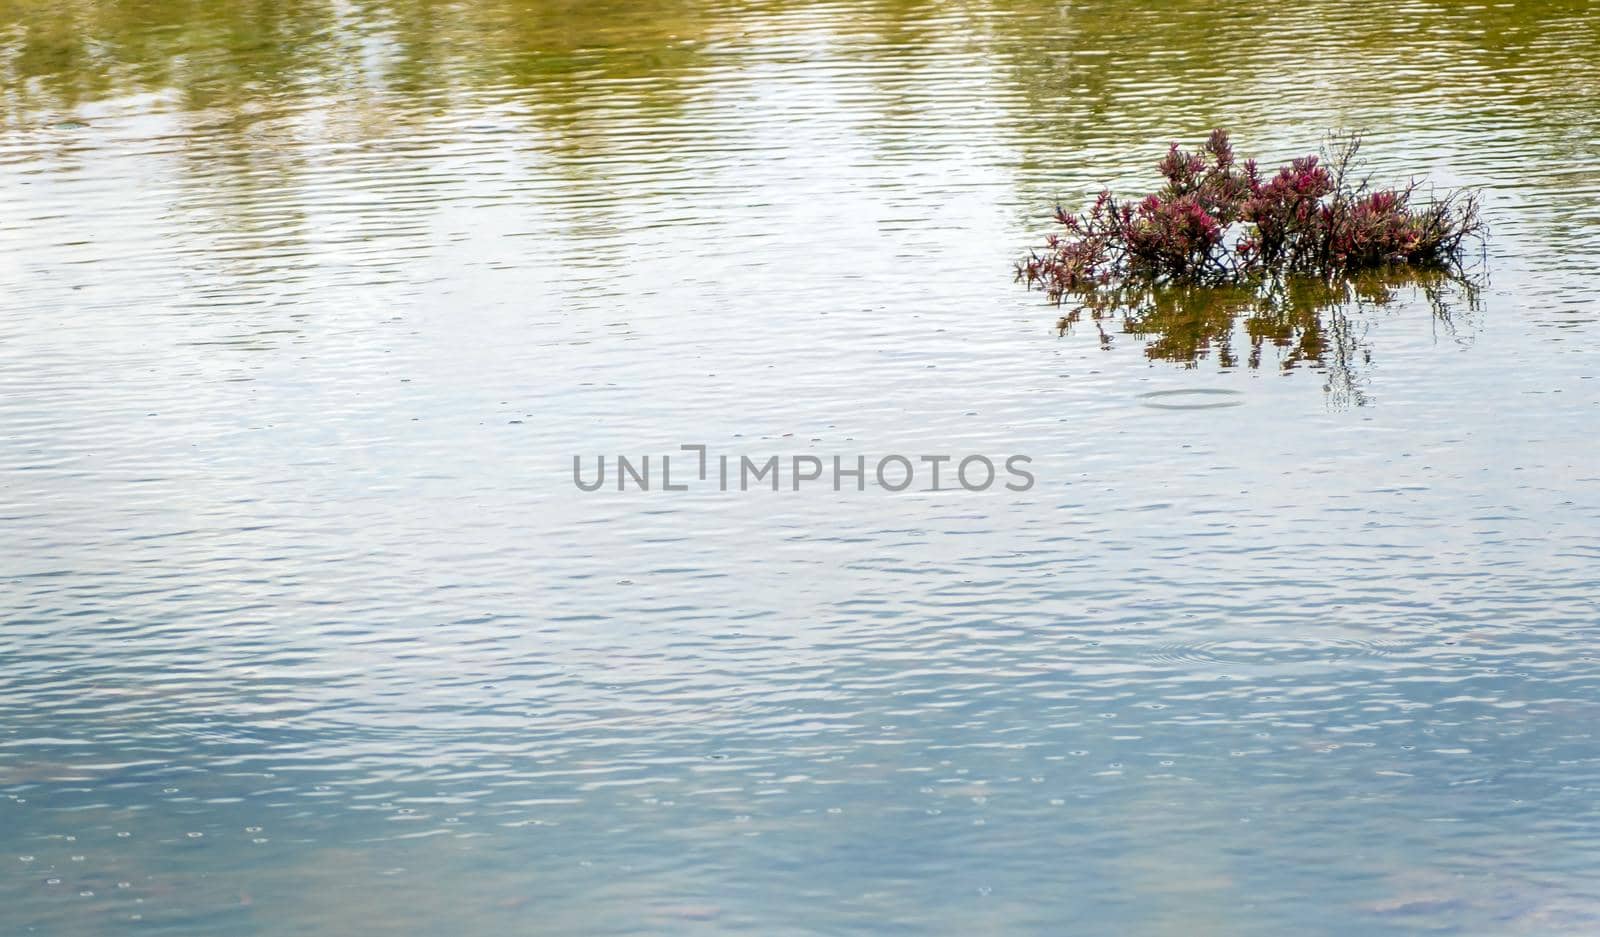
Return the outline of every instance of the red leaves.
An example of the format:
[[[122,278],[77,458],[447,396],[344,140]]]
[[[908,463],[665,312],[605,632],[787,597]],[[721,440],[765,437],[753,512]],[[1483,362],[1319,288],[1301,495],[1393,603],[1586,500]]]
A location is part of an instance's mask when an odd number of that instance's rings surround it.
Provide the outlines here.
[[[1365,182],[1353,182],[1350,175],[1359,141],[1348,139],[1327,164],[1316,155],[1297,158],[1264,182],[1253,159],[1238,166],[1226,131],[1214,130],[1197,153],[1186,153],[1174,143],[1157,166],[1167,185],[1136,203],[1119,201],[1103,191],[1088,211],[1075,216],[1058,207],[1055,217],[1066,233],[1047,238],[1045,254],[1018,264],[1018,275],[1059,301],[1065,293],[1090,289],[1117,280],[1225,282],[1263,274],[1306,273],[1324,276],[1394,263],[1439,267],[1459,267],[1464,239],[1483,236],[1474,196],[1450,196],[1417,209],[1410,205],[1415,187],[1369,190]]]

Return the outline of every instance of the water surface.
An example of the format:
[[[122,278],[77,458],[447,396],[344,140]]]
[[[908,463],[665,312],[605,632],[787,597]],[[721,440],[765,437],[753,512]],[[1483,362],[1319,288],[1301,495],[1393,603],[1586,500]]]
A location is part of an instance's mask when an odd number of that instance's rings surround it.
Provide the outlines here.
[[[1324,2],[1283,10],[1188,2],[319,2],[269,4],[0,0],[0,932],[55,935],[650,933],[1576,934],[1600,931],[1597,794],[1600,319],[1600,22],[1588,3]],[[1172,295],[1146,314],[1074,321],[1010,281],[1010,263],[1046,232],[1051,206],[1146,184],[1168,140],[1198,141],[1214,125],[1269,161],[1313,149],[1327,129],[1365,127],[1375,173],[1481,186],[1493,232],[1482,290],[1385,280],[1303,291],[1268,309],[1225,295]],[[577,492],[571,457],[674,452],[685,443],[735,455],[1030,454],[1038,483],[1030,491]]]

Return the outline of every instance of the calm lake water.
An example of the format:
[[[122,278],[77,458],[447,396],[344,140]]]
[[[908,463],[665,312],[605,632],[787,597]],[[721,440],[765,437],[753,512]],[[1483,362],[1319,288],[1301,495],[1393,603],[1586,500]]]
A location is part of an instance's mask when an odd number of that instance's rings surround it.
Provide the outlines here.
[[[1580,935],[1600,932],[1600,20],[1590,2],[1327,2],[1275,7],[1186,2],[672,2],[0,0],[0,931],[7,935],[575,934]],[[1147,315],[1055,327],[1060,311],[1011,281],[1011,263],[1046,233],[1051,205],[1148,185],[1168,141],[1197,142],[1215,125],[1270,162],[1313,149],[1331,128],[1366,128],[1373,171],[1481,187],[1492,232],[1482,290],[1402,282],[1310,290],[1242,317],[1226,296],[1173,296]],[[1030,455],[1031,490],[853,490],[578,492],[571,457],[675,453],[687,443],[732,456]]]

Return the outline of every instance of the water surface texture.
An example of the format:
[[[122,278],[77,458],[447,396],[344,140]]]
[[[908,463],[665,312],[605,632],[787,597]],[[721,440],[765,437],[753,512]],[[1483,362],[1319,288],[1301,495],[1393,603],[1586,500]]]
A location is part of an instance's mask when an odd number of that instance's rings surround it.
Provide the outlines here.
[[[572,934],[1579,935],[1600,933],[1600,729],[1600,17],[1589,2],[1019,2],[673,2],[0,0],[0,934],[13,935]],[[1483,288],[1387,281],[1302,289],[1265,309],[1229,295],[1177,296],[1137,317],[1072,321],[1010,280],[1011,262],[1046,232],[1051,206],[1148,184],[1169,140],[1199,141],[1212,126],[1232,127],[1240,152],[1277,160],[1316,148],[1326,130],[1365,127],[1375,173],[1481,186],[1492,233]],[[1027,491],[908,490],[577,491],[570,459],[677,452],[687,443],[734,456],[1030,455],[1037,484]]]

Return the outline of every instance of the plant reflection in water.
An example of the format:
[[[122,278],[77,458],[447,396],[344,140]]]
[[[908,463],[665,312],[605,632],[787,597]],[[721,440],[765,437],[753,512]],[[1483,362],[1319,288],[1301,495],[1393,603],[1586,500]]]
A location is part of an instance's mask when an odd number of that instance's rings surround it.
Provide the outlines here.
[[[1221,370],[1275,368],[1284,372],[1307,368],[1323,372],[1330,406],[1360,406],[1367,403],[1368,370],[1374,354],[1369,338],[1372,323],[1398,305],[1409,308],[1413,299],[1425,303],[1441,336],[1460,342],[1471,341],[1481,285],[1475,280],[1438,272],[1403,270],[1383,271],[1329,281],[1312,278],[1281,278],[1244,285],[1215,287],[1175,285],[1108,288],[1075,297],[1075,306],[1055,323],[1061,337],[1092,325],[1103,348],[1111,349],[1118,334],[1145,339],[1145,357],[1193,368],[1213,359]]]

